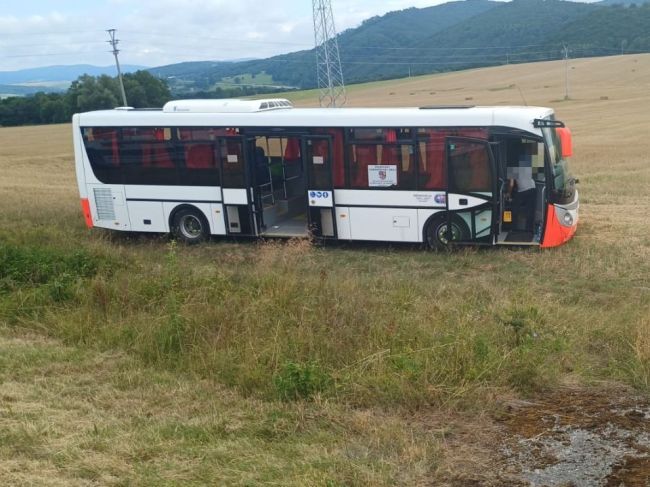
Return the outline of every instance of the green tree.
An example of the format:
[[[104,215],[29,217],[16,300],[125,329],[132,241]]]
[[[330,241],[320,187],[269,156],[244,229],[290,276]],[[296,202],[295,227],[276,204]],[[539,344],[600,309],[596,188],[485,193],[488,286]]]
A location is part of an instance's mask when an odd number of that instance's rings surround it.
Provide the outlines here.
[[[171,99],[170,89],[163,80],[157,78],[147,71],[140,70],[134,73],[126,74],[124,77],[125,89],[129,105],[139,108],[149,108],[162,107],[165,103]]]
[[[103,75],[99,77],[95,77],[88,75],[83,75],[73,82],[67,93],[69,98],[70,106],[74,112],[80,112],[101,109],[109,109],[118,106],[119,93],[119,89],[113,78]]]
[[[111,109],[121,105],[121,95],[117,79],[106,75],[96,77],[88,75],[83,75],[73,82],[65,94],[55,94],[37,93],[31,96],[19,97],[11,97],[0,101],[0,126],[58,123],[67,122],[74,113],[103,109]],[[164,81],[155,77],[144,70],[123,76],[128,103],[137,108],[160,107],[171,98],[169,89]]]

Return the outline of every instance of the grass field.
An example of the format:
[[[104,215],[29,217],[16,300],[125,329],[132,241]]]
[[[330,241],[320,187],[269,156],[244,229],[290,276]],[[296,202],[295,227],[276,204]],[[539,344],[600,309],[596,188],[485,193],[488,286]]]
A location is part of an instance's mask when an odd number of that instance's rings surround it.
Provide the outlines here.
[[[650,54],[571,61],[571,99],[564,100],[564,65],[557,62],[510,66],[352,86],[348,93],[348,106],[409,106],[458,103],[551,105],[574,133],[573,173],[580,178],[581,219],[577,235],[568,245],[552,250],[471,249],[449,253],[430,253],[411,246],[349,244],[313,248],[307,241],[265,243],[216,241],[197,247],[176,246],[163,237],[126,237],[84,228],[75,180],[69,125],[0,129],[0,458],[0,482],[4,485],[434,485],[455,469],[488,468],[449,438],[472,440],[490,433],[491,416],[503,398],[535,395],[568,384],[586,385],[603,380],[630,384],[646,396],[650,391],[650,118]],[[297,105],[314,105],[314,93],[294,95]]]

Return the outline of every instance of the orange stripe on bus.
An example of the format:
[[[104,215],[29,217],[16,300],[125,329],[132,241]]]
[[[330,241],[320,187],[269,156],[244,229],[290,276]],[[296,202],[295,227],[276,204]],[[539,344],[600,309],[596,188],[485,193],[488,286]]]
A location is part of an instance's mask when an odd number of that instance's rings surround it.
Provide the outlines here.
[[[83,198],[82,200],[81,198],[81,203],[82,211],[84,215],[86,225],[89,229],[93,227],[92,215],[91,214],[89,199]]]

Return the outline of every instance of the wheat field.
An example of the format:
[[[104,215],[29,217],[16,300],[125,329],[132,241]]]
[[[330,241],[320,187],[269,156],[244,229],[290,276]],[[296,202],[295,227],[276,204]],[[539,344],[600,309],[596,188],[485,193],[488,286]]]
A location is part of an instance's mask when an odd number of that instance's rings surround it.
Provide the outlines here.
[[[515,65],[349,86],[348,106],[418,106],[436,104],[551,105],[572,130],[575,144],[572,170],[580,180],[581,212],[578,233],[570,243],[557,249],[470,249],[448,253],[430,253],[412,246],[350,244],[315,247],[306,241],[275,242],[213,241],[198,247],[183,247],[159,236],[122,236],[84,227],[76,185],[69,125],[0,128],[0,484],[9,485],[443,485],[443,473],[470,467],[489,470],[479,457],[458,459],[477,437],[493,434],[492,414],[504,398],[525,398],[569,384],[588,385],[604,381],[628,384],[647,396],[650,390],[650,70],[650,54],[570,60],[570,94],[565,101],[564,62]],[[315,94],[308,92],[287,95],[299,106],[314,106]],[[464,438],[467,442],[452,452],[448,438]]]

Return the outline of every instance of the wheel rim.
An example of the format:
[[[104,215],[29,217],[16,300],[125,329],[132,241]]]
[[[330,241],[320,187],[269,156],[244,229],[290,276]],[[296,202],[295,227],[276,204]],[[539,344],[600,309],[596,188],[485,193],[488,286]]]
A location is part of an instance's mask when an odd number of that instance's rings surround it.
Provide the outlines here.
[[[190,239],[194,239],[199,238],[202,234],[203,230],[201,222],[195,215],[185,215],[181,218],[179,228],[181,233],[185,238]]]
[[[436,237],[439,242],[445,245],[449,243],[447,236],[447,232],[448,224],[444,223],[438,226],[436,232]],[[456,224],[452,223],[451,228],[451,241],[457,241],[461,239],[461,233],[460,229]]]

